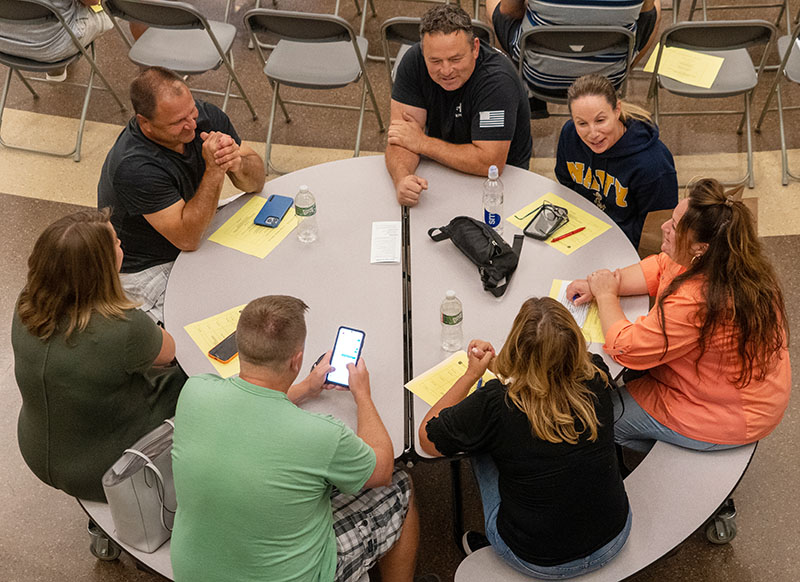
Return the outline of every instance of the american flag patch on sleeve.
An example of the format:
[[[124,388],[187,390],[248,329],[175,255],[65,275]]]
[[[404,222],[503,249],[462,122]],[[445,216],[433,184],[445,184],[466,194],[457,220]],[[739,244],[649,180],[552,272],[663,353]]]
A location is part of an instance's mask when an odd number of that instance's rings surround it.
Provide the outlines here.
[[[487,128],[504,127],[504,110],[498,110],[496,111],[481,111],[479,114],[479,128]]]

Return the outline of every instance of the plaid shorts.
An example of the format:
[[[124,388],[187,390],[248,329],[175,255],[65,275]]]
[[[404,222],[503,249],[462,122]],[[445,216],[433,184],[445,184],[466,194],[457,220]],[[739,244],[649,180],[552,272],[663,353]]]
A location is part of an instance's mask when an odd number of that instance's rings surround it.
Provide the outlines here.
[[[163,310],[164,300],[167,283],[174,261],[154,266],[138,272],[128,273],[120,273],[120,281],[125,292],[131,300],[140,302],[140,309],[146,313],[156,322],[163,322],[164,317]]]
[[[404,471],[397,469],[393,475],[391,484],[385,487],[365,489],[355,495],[346,495],[335,492],[331,498],[335,532],[337,540],[337,564],[335,576],[335,582],[356,582],[391,548],[400,536],[409,505],[411,490],[411,479]]]

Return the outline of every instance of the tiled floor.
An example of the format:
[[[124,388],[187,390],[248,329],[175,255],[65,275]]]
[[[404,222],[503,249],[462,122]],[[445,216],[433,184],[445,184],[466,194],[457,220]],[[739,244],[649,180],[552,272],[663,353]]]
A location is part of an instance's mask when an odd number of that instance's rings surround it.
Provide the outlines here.
[[[158,577],[138,571],[128,558],[106,564],[89,555],[85,516],[73,499],[38,482],[23,463],[16,443],[16,416],[21,402],[14,381],[9,335],[10,317],[17,294],[24,283],[27,256],[38,233],[50,222],[82,205],[94,206],[96,182],[104,156],[129,114],[119,114],[108,95],[98,92],[93,98],[84,143],[84,158],[79,164],[0,148],[0,203],[3,207],[0,264],[5,275],[0,279],[0,338],[0,400],[0,454],[3,460],[0,476],[0,580],[14,582],[78,580],[83,581],[150,581]],[[729,546],[713,546],[697,531],[676,552],[632,578],[637,581],[670,581],[793,582],[800,578],[800,547],[794,515],[800,471],[795,443],[800,442],[800,406],[795,395],[782,425],[760,445],[754,460],[736,492],[739,535]],[[781,187],[776,114],[770,114],[761,136],[756,136],[756,188],[744,194],[759,198],[759,231],[783,281],[793,330],[800,329],[800,277],[795,258],[800,255],[800,184]],[[700,174],[724,178],[741,171],[743,160],[733,118],[678,120],[670,117],[662,123],[663,140],[674,152],[682,181]],[[289,170],[351,155],[355,135],[355,114],[300,109],[291,125],[277,122],[275,161]],[[451,500],[448,462],[420,463],[412,469],[423,522],[419,572],[437,572],[444,581],[451,580],[461,556],[451,539]],[[15,81],[3,126],[3,135],[12,139],[67,143],[80,106],[80,92],[71,86],[38,86],[43,96],[35,103]],[[242,102],[233,102],[228,110],[241,135],[262,152],[270,92],[241,33],[235,50],[236,66],[262,117],[254,123]],[[101,65],[122,95],[136,70],[125,58],[122,41],[111,31],[98,42]],[[554,149],[562,117],[533,123],[536,156],[531,169],[545,175],[552,175]],[[377,0],[378,17],[369,19],[367,32],[373,52],[380,52],[377,36],[380,21],[397,14],[420,15],[428,6],[422,2]],[[481,510],[467,464],[462,469],[464,485],[466,526],[481,530]],[[384,112],[388,116],[389,89],[382,63],[372,61],[367,66]],[[362,147],[365,152],[381,153],[385,146],[374,119],[367,116]],[[332,10],[333,0],[280,1],[282,9]],[[191,80],[192,85],[223,87],[224,75],[219,71]],[[636,77],[629,92],[633,101],[644,102],[646,79]],[[194,2],[209,14],[222,15],[221,0],[199,0]],[[242,13],[254,4],[249,0],[237,0],[232,22],[240,23]],[[342,2],[342,14],[357,25],[352,2]],[[800,148],[800,135],[790,120],[789,143]],[[86,74],[83,62],[70,72],[71,79]],[[756,110],[764,103],[764,88],[755,96]],[[800,91],[788,91],[788,101],[800,102]],[[340,99],[356,98],[354,92],[344,90]],[[800,363],[800,352],[792,345],[793,360]],[[800,154],[795,150],[795,160],[800,168]],[[765,16],[752,10],[743,14]]]

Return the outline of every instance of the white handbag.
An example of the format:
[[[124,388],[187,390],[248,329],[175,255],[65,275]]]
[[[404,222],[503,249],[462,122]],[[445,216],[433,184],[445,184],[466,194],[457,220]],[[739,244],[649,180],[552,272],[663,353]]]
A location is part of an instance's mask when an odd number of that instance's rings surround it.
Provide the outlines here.
[[[152,553],[170,538],[175,512],[177,507],[173,477],[171,455],[174,427],[173,419],[167,419],[163,423],[141,438],[128,449],[122,455],[103,476],[102,483],[108,501],[118,540],[143,552]]]

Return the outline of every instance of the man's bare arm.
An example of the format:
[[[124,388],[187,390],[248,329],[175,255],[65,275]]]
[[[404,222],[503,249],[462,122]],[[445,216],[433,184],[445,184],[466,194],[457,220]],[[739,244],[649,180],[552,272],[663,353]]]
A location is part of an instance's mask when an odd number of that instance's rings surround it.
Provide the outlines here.
[[[526,4],[527,4],[526,0],[500,0],[500,10],[502,14],[509,16],[516,20],[521,20],[525,15]]]
[[[469,144],[453,144],[434,138],[429,137],[426,141],[426,145],[420,153],[446,166],[465,173],[482,176],[486,176],[491,165],[497,166],[499,173],[503,172],[511,141],[475,141]]]
[[[206,161],[206,168],[202,179],[193,197],[189,201],[180,200],[160,211],[144,215],[145,219],[161,234],[182,251],[193,251],[199,247],[204,233],[215,214],[224,181],[226,169],[214,162],[215,141],[223,134],[216,134],[205,141],[203,145],[203,156]]]
[[[241,156],[241,168],[237,171],[228,171],[228,175],[234,185],[238,188],[245,192],[260,192],[263,188],[265,181],[265,166],[263,161],[259,154],[247,146],[243,145],[239,147]]]
[[[395,186],[398,202],[404,205],[415,206],[423,189],[427,189],[427,181],[414,175],[419,162],[419,155],[401,146],[388,143],[385,154],[385,163]],[[404,113],[412,117],[422,128],[426,124],[427,113],[424,109],[410,106],[391,100],[391,120],[402,120]]]

